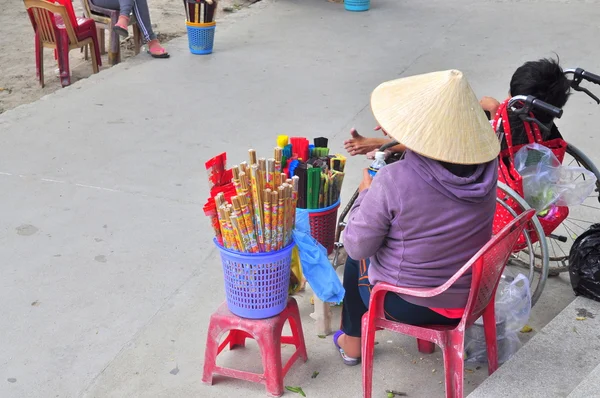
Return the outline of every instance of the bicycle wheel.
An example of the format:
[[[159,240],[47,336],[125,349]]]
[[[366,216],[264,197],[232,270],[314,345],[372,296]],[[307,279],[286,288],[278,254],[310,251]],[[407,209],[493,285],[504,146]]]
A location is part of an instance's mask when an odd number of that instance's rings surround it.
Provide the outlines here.
[[[568,166],[582,167],[592,172],[597,178],[595,191],[589,196],[585,200],[581,205],[569,207],[569,216],[548,236],[549,268],[549,274],[554,275],[568,271],[568,259],[570,250],[576,238],[593,224],[599,221],[600,213],[600,173],[596,167],[586,155],[573,145],[568,144],[567,153],[563,161],[563,165]],[[581,175],[582,180],[586,178],[582,173]]]
[[[532,307],[536,304],[543,291],[548,275],[549,258],[546,238],[541,225],[537,217],[534,217],[526,227],[524,235],[523,233],[525,244],[523,249],[512,254],[502,277],[510,281],[520,273],[526,270],[526,275],[529,279],[532,298]],[[527,203],[519,194],[502,182],[498,182],[498,190],[504,194],[497,196],[497,205],[503,207],[514,217],[531,208]]]

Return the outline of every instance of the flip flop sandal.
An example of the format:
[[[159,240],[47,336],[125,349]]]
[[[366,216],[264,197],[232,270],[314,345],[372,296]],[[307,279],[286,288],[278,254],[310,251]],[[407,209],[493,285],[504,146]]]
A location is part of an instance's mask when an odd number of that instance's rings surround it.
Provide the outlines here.
[[[353,358],[346,355],[343,349],[339,346],[338,341],[339,337],[343,334],[345,334],[340,330],[334,334],[333,339],[334,344],[336,348],[339,352],[345,365],[350,366],[355,366],[359,364],[360,362],[360,358]]]
[[[114,31],[120,36],[124,38],[126,38],[130,35],[129,34],[128,30],[120,26],[116,25],[113,26],[113,31]]]
[[[166,51],[162,53],[153,53],[149,48],[146,52],[154,58],[160,58],[162,59],[171,57],[169,56],[171,55],[167,52]]]

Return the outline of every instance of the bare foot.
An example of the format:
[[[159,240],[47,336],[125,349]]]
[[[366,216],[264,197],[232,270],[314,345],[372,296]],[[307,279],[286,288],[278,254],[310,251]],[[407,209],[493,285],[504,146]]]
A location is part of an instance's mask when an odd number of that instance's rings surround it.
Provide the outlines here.
[[[386,138],[368,138],[363,136],[358,133],[356,129],[352,128],[350,132],[351,138],[344,142],[344,147],[351,156],[359,155],[363,155],[375,150],[376,150],[386,143],[390,140]]]

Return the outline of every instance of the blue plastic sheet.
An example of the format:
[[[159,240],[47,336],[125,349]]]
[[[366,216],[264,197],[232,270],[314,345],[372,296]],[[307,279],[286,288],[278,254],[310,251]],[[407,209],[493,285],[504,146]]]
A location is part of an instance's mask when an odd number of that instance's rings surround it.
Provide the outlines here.
[[[297,209],[296,214],[296,226],[293,232],[294,240],[298,247],[300,256],[300,260],[304,276],[310,285],[315,294],[321,301],[338,304],[344,299],[345,291],[337,275],[328,258],[326,249],[310,235],[310,228],[308,211],[304,209]]]

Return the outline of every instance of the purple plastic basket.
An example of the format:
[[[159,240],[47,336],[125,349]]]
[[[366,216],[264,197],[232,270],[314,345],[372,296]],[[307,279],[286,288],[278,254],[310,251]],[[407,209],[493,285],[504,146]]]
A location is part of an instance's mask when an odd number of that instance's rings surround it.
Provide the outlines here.
[[[234,314],[244,318],[255,319],[263,319],[278,315],[286,308],[290,278],[292,249],[295,243],[290,244],[285,248],[276,252],[252,254],[235,252],[222,247],[215,239],[215,243],[220,252],[225,283],[226,300],[229,310]]]

